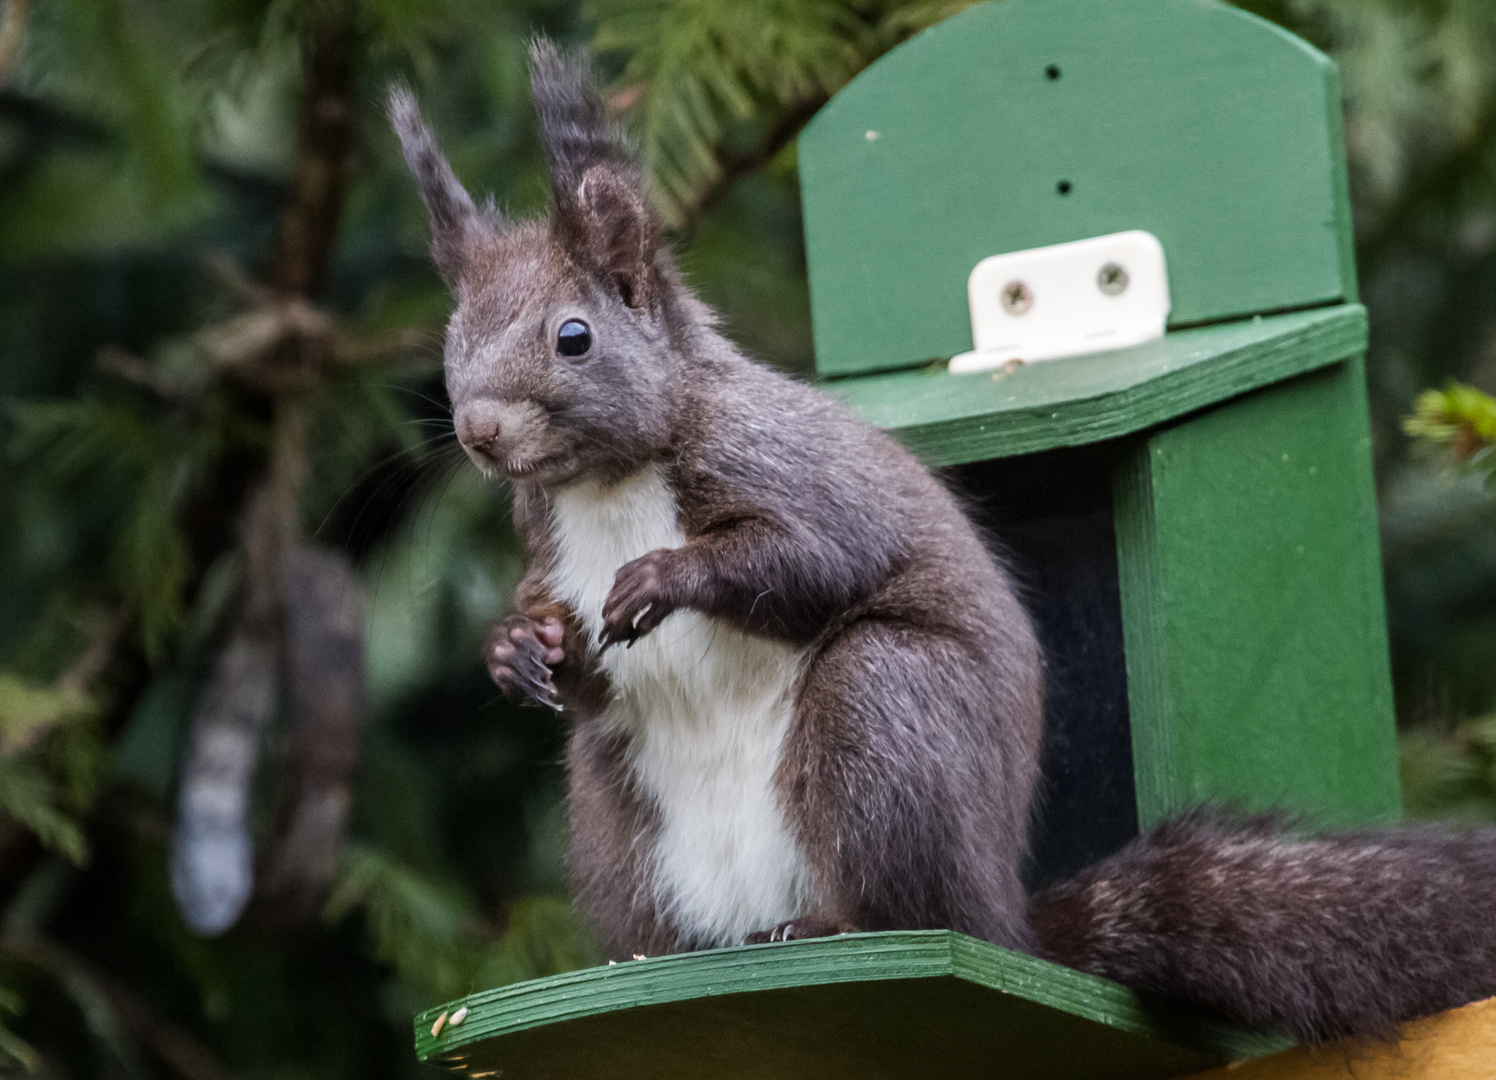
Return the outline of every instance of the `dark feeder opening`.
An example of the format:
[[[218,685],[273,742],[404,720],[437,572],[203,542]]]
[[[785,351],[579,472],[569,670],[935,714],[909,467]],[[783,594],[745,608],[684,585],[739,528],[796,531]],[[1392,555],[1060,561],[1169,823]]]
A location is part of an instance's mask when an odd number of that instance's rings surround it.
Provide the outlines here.
[[[1111,480],[1127,443],[1119,440],[958,466],[948,470],[948,479],[967,501],[977,521],[989,532],[1017,580],[1045,652],[1045,722],[1041,756],[1042,775],[1024,880],[1031,891],[1061,881],[1122,846],[1138,832]]]

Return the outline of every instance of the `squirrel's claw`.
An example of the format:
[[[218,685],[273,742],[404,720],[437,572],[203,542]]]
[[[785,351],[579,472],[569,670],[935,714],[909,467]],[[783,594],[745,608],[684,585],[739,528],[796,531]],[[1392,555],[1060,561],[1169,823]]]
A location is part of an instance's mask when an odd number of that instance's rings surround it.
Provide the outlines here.
[[[811,939],[855,932],[855,927],[842,921],[812,916],[808,916],[780,924],[772,929],[748,934],[743,943],[750,945]]]
[[[532,676],[527,679],[525,688],[527,696],[532,702],[548,707],[556,711],[562,711],[563,707],[558,698],[558,693],[547,669],[546,675],[543,679]]]
[[[553,619],[540,622],[523,615],[516,615],[496,626],[490,636],[486,657],[491,678],[507,696],[543,705],[558,711],[562,709],[550,668],[564,659],[565,654],[561,647],[562,629],[558,621]]]
[[[658,627],[677,608],[667,593],[667,564],[672,552],[659,549],[623,565],[617,573],[613,587],[601,610],[603,625],[598,638],[601,652],[615,644],[623,643],[629,646]]]

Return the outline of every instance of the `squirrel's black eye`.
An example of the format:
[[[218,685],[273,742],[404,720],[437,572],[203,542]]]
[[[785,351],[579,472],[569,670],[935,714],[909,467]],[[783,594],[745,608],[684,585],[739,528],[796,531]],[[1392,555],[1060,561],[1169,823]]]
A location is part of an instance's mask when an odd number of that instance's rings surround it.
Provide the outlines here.
[[[571,357],[577,357],[586,353],[590,348],[592,341],[590,330],[584,322],[575,319],[564,322],[558,330],[557,339],[557,350],[560,355]]]

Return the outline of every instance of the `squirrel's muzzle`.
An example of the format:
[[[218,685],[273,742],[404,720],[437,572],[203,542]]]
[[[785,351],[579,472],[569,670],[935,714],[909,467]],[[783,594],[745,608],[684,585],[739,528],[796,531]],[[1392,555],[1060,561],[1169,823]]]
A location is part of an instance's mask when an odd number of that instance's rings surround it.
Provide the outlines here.
[[[505,401],[489,398],[481,398],[454,406],[454,425],[459,442],[470,458],[486,472],[497,468],[512,476],[523,475],[544,455],[543,441],[547,430],[545,411],[534,401]]]

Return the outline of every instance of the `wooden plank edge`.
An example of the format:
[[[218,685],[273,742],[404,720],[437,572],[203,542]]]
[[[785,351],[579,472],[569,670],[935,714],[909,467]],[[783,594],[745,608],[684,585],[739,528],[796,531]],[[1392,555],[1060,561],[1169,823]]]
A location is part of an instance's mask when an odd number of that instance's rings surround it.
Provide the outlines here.
[[[1365,321],[1364,306],[1335,297],[1313,306],[1170,326],[1163,338],[1106,352],[1085,354],[1035,365],[1041,369],[1105,361],[1116,386],[1097,390],[1091,397],[1114,393],[1135,380],[1115,372],[1116,363],[1142,354],[1144,368],[1156,365],[1161,348],[1163,360],[1186,351],[1192,355],[1183,363],[1199,363],[1231,350],[1255,347],[1273,339],[1295,335],[1328,323]],[[888,370],[840,375],[814,374],[810,381],[835,396],[852,390],[850,405],[858,400],[855,391],[865,385],[898,380],[909,386],[918,386],[918,381],[950,379],[952,385],[980,386],[982,377],[995,378],[996,372],[981,371],[960,375],[950,375],[948,358],[933,357]],[[1221,345],[1213,342],[1228,335],[1237,344]],[[1144,377],[1157,379],[1163,370]]]
[[[1365,311],[1358,305],[1342,305],[1342,317],[1326,319],[1289,334],[1228,349],[1204,362],[1186,365],[1124,389],[1048,406],[983,413],[938,422],[887,428],[913,452],[931,466],[945,466],[1092,443],[1128,435],[1289,378],[1353,358],[1365,350],[1367,338]]]
[[[1496,1075],[1496,997],[1474,1003],[1405,1025],[1399,1039],[1392,1044],[1366,1040],[1345,1040],[1316,1048],[1296,1047],[1268,1057],[1195,1074],[1187,1080],[1487,1080]]]
[[[646,958],[591,968],[488,990],[422,1012],[415,1017],[416,1051],[421,1060],[450,1053],[462,1046],[497,1035],[632,1007],[757,990],[840,982],[951,975],[949,931],[910,931],[848,935],[810,941],[736,947]],[[465,1006],[471,1011],[462,1025],[432,1037],[430,1028],[439,1015]]]
[[[1238,1061],[1274,1053],[1290,1045],[1286,1039],[1243,1032],[1202,1018],[1169,1003],[1144,998],[1115,982],[1023,954],[1012,952],[963,935],[953,934],[951,944],[955,975],[973,983],[1062,1011],[1137,1036],[1194,1053],[1207,1060]]]
[[[637,1007],[748,992],[839,983],[952,976],[1145,1038],[1167,1042],[1221,1061],[1251,1054],[1236,1033],[1186,1022],[1164,1014],[1118,984],[948,931],[939,930],[852,934],[810,941],[747,946],[651,958],[592,968],[484,991],[420,1012],[414,1021],[417,1058],[438,1065],[475,1043],[540,1026]],[[468,1008],[460,1026],[444,1025],[437,1036],[431,1033],[437,1018]]]
[[[1168,661],[1160,596],[1162,587],[1158,565],[1151,440],[1142,440],[1130,450],[1115,472],[1113,488],[1114,523],[1134,766],[1135,802],[1140,831],[1145,831],[1173,811],[1178,784],[1173,770],[1177,757],[1173,736],[1174,726],[1166,690]]]

